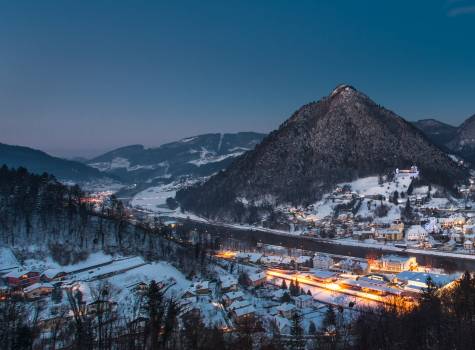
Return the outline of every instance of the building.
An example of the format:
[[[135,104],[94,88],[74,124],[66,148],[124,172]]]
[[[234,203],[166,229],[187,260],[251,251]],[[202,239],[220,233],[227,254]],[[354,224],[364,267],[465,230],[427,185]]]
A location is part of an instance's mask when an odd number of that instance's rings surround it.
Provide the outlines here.
[[[316,253],[313,259],[313,267],[316,268],[325,270],[330,268],[334,263],[333,259],[329,256]]]
[[[406,239],[410,241],[420,241],[427,240],[428,238],[428,232],[420,225],[411,225],[407,230],[406,235]]]
[[[238,252],[235,257],[238,261],[245,262],[258,263],[262,257],[263,255],[262,253],[252,252]]]
[[[474,244],[470,239],[466,239],[463,244],[464,249],[472,251],[474,248]]]
[[[201,281],[193,284],[192,289],[194,289],[196,295],[205,295],[210,294],[210,292],[209,281]]]
[[[40,281],[40,273],[36,271],[22,270],[13,270],[4,276],[5,280],[10,287],[23,287],[31,285],[36,283]]]
[[[392,225],[388,228],[378,228],[376,231],[375,237],[378,239],[382,239],[390,241],[394,241],[401,240],[403,239],[404,225],[405,224],[400,223]]]
[[[404,289],[409,291],[416,292],[422,292],[424,288],[427,288],[427,283],[429,276],[436,286],[443,287],[447,285],[458,278],[460,276],[452,275],[440,274],[420,272],[414,271],[404,271],[396,275],[397,282],[404,286]]]
[[[419,177],[419,171],[417,166],[416,165],[412,165],[410,169],[400,169],[396,168],[395,173],[396,177],[408,177],[412,179]]]
[[[225,305],[229,305],[235,301],[238,300],[243,300],[244,298],[244,293],[241,291],[237,291],[233,292],[229,292],[223,295],[223,302]]]
[[[266,276],[265,272],[261,271],[263,272],[254,273],[249,275],[249,281],[251,286],[256,287],[263,285],[266,281]]]
[[[332,271],[316,269],[313,269],[308,277],[313,280],[323,283],[328,283],[332,282],[336,279],[337,275],[337,273]]]
[[[300,295],[294,298],[295,304],[297,307],[302,309],[311,307],[313,304],[313,297],[310,295],[302,294],[304,295]]]
[[[236,300],[228,306],[228,310],[233,311],[237,309],[239,309],[251,305],[251,303],[247,300]]]
[[[221,291],[226,293],[228,292],[237,290],[238,282],[236,278],[232,276],[226,275],[222,275],[219,277],[220,281]]]
[[[67,274],[63,271],[58,269],[47,269],[49,270],[45,270],[41,275],[41,280],[43,281],[50,282],[54,280],[63,280]]]
[[[370,264],[371,270],[380,271],[394,272],[398,272],[410,270],[416,268],[418,265],[415,257],[405,257],[394,255],[386,255],[377,260],[371,262]]]
[[[53,291],[54,287],[52,284],[48,283],[35,283],[25,288],[24,288],[23,292],[26,298],[31,299],[39,298],[40,297],[45,295],[49,295]]]
[[[274,316],[273,322],[279,330],[279,332],[280,334],[289,335],[291,334],[292,324],[290,320],[286,318],[279,316]]]
[[[294,314],[296,310],[296,309],[295,305],[289,303],[285,303],[280,305],[276,308],[276,309],[279,314],[283,317],[290,319]]]
[[[255,315],[255,310],[254,306],[250,305],[242,308],[236,309],[231,313],[233,314],[235,322],[241,322],[248,318],[254,317]]]

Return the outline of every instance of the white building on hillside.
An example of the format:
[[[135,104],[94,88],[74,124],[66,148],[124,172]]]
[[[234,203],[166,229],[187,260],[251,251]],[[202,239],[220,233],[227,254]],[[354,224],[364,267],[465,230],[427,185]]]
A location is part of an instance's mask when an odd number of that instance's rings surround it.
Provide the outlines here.
[[[410,241],[420,241],[427,240],[428,238],[428,232],[420,225],[411,225],[407,230],[406,235],[406,239]]]

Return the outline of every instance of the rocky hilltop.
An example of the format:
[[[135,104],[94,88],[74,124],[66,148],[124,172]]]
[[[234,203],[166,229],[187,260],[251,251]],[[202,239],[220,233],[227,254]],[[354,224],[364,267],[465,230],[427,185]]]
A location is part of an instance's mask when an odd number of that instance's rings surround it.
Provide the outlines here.
[[[424,177],[433,182],[450,187],[467,176],[466,170],[461,168],[414,126],[394,113],[377,104],[364,94],[349,85],[341,85],[320,101],[307,104],[298,110],[275,131],[268,135],[254,150],[247,152],[233,162],[227,169],[212,177],[204,184],[179,192],[176,197],[184,209],[215,219],[241,220],[243,215],[251,215],[253,208],[269,207],[280,203],[307,204],[316,201],[336,184],[365,176],[392,172],[396,167],[403,168],[417,163]]]

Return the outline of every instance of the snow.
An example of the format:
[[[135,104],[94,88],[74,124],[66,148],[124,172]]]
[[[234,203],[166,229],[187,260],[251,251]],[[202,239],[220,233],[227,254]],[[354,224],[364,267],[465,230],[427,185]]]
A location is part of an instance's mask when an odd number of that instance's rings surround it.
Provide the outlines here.
[[[10,248],[6,247],[0,247],[0,271],[2,271],[14,269],[18,267],[19,263],[15,256]]]
[[[169,163],[165,162],[161,162],[156,164],[138,165],[131,166],[130,162],[128,159],[121,157],[115,157],[109,162],[102,162],[92,163],[88,165],[93,167],[103,172],[108,171],[119,169],[125,169],[130,172],[130,171],[134,171],[142,169],[152,170],[161,167],[167,167]]]
[[[209,151],[203,147],[202,146],[202,150],[200,154],[200,158],[198,159],[189,161],[188,163],[193,164],[199,167],[206,164],[220,162],[228,158],[232,158],[237,157],[244,153],[243,151],[225,154],[223,155],[215,155],[215,153]]]
[[[132,200],[131,205],[134,207],[138,207],[152,211],[156,211],[165,212],[170,211],[166,205],[166,199],[170,197],[175,197],[176,193],[176,184],[172,183],[171,184],[161,185],[155,187],[151,187],[135,195]]]
[[[188,137],[190,138],[185,138],[180,141],[180,142],[185,143],[195,140],[197,137]]]
[[[384,182],[383,185],[379,185],[377,176],[367,177],[358,179],[352,182],[342,183],[338,185],[341,187],[347,185],[351,186],[352,191],[354,191],[361,195],[378,195],[380,194],[384,196],[389,199],[397,189],[398,193],[402,191],[406,192],[412,180],[410,177],[398,177],[396,181],[390,182]]]

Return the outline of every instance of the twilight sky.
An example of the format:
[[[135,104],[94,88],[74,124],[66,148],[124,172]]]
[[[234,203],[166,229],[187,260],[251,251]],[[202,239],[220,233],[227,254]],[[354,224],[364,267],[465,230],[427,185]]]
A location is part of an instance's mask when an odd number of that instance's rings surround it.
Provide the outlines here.
[[[150,146],[205,132],[268,131],[274,129],[302,104],[321,98],[342,82],[352,84],[379,103],[410,120],[431,117],[456,125],[475,112],[475,0],[419,0],[263,1],[200,1],[42,0],[0,1],[0,142],[35,147],[60,156],[92,156],[118,146],[139,143]]]

